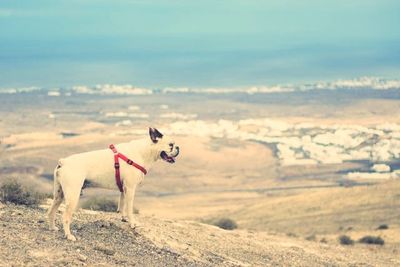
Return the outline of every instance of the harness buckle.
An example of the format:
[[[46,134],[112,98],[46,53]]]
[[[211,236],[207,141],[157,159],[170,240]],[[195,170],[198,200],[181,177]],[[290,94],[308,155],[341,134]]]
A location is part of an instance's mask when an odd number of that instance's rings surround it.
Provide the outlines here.
[[[132,165],[133,163],[133,161],[129,159],[127,160],[127,164]]]
[[[116,154],[118,153],[114,145],[112,144],[110,145],[109,146],[109,147],[115,155]]]
[[[117,161],[114,165],[115,169],[119,169],[120,167],[120,165]]]

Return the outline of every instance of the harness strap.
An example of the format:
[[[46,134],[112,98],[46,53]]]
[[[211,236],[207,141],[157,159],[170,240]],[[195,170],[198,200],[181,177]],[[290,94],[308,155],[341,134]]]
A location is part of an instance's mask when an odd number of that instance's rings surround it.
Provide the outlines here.
[[[128,158],[123,154],[118,152],[114,145],[110,143],[109,148],[111,149],[114,154],[114,159],[115,177],[116,183],[121,193],[123,192],[123,184],[121,180],[120,173],[120,169],[119,158],[120,158],[128,164],[138,169],[145,175],[147,174],[147,170],[145,168],[138,164],[134,162]]]

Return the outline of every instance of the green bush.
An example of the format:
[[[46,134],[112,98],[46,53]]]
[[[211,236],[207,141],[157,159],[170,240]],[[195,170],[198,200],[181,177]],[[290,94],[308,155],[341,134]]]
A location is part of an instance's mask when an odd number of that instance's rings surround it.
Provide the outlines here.
[[[87,200],[82,204],[82,208],[92,210],[99,211],[112,212],[117,210],[118,206],[118,203],[117,205],[116,201],[103,197],[92,197]]]
[[[352,238],[346,235],[341,235],[339,238],[339,240],[340,244],[345,245],[353,245],[354,243],[355,242],[351,239]]]
[[[6,203],[13,203],[19,205],[33,206],[36,207],[40,204],[45,197],[45,195],[40,193],[29,190],[23,186],[18,182],[14,180],[8,180],[3,182],[0,188],[0,201]]]
[[[381,237],[371,236],[365,236],[360,239],[359,240],[360,243],[368,244],[383,245],[384,245],[384,241]]]
[[[237,228],[238,227],[235,221],[231,219],[227,218],[221,218],[213,223],[213,225],[218,226],[220,228],[227,230],[232,230]]]

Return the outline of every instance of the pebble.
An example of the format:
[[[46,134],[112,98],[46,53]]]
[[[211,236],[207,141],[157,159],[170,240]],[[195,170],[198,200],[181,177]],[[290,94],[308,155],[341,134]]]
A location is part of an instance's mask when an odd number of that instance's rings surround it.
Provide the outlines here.
[[[79,254],[78,255],[78,259],[83,262],[86,262],[87,258],[85,255]]]
[[[95,247],[94,249],[104,253],[104,254],[109,255],[111,256],[115,254],[115,251],[112,250],[107,248],[101,247]]]

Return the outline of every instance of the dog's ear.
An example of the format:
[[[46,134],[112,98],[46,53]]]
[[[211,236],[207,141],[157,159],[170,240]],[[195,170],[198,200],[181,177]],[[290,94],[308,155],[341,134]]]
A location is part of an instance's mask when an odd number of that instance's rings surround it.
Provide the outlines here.
[[[149,135],[153,143],[157,143],[159,138],[160,140],[163,136],[163,134],[159,132],[156,128],[149,127]]]

